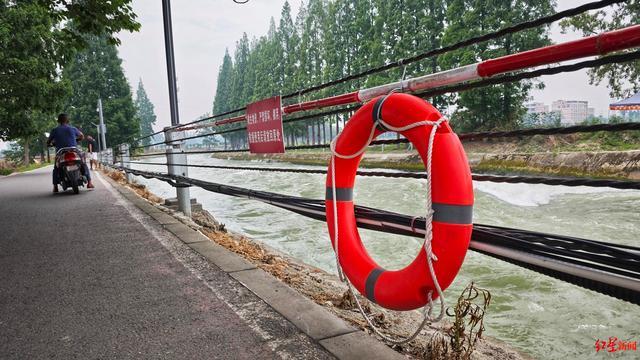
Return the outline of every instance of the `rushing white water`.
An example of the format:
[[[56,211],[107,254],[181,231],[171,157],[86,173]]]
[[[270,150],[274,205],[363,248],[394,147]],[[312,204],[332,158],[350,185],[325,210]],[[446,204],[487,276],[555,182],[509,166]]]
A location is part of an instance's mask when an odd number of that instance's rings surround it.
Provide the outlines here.
[[[493,298],[486,320],[487,333],[537,358],[597,358],[604,354],[595,352],[595,341],[613,336],[628,340],[640,340],[639,310],[637,306],[568,284],[504,262],[470,251],[458,276],[446,293],[450,304],[467,284],[473,280],[478,286],[491,290]],[[613,189],[477,182],[475,186],[474,222],[553,233],[639,246],[640,230],[640,191],[622,191]],[[198,188],[191,188],[192,196],[232,231],[246,234],[298,259],[335,273],[335,263],[325,223],[309,219],[259,202],[214,194]],[[325,180],[323,175],[189,168],[190,177],[226,184],[311,198],[324,198]],[[357,204],[420,216],[424,214],[425,182],[420,180],[359,177],[356,184],[355,199]],[[420,239],[361,230],[366,247],[379,264],[390,269],[402,268],[414,258],[421,245]],[[202,155],[189,157],[193,164],[282,167],[282,163],[250,162],[213,159]],[[175,197],[175,190],[166,183],[137,177],[138,181],[148,186],[151,191],[162,197]],[[166,166],[135,165],[137,169],[165,172]],[[164,162],[163,158],[145,161]],[[288,164],[293,167],[312,168]]]

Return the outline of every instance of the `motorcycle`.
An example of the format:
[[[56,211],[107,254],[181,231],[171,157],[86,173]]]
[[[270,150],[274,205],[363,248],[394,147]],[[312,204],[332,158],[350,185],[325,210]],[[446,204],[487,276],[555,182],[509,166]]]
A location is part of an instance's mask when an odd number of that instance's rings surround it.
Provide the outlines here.
[[[87,182],[86,174],[83,174],[83,169],[84,155],[80,150],[74,147],[66,147],[58,150],[55,157],[56,167],[59,172],[60,185],[62,186],[63,191],[66,191],[70,186],[75,194],[79,194],[79,187],[84,187]]]

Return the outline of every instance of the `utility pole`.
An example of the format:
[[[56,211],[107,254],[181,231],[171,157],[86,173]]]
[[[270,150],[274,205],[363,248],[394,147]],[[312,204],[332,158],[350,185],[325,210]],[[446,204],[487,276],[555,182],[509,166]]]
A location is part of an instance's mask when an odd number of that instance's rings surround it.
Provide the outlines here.
[[[177,95],[177,90],[175,70],[174,48],[173,44],[172,25],[171,15],[170,0],[162,0],[163,12],[164,32],[168,80],[170,104],[171,120],[171,125],[174,126],[180,124],[179,117]]]
[[[102,105],[101,98],[99,98],[98,101],[98,107],[99,119],[100,131],[99,131],[102,141],[103,150],[107,148],[106,137],[105,138],[106,128],[104,122]]]
[[[92,123],[92,125],[96,126],[97,132],[98,151],[99,152],[101,152],[103,150],[101,138],[101,133],[100,126],[101,125]]]
[[[180,124],[178,107],[174,52],[171,15],[170,0],[162,0],[165,44],[167,68],[169,93],[171,117],[171,123],[172,127],[165,129],[166,154],[169,174],[188,177],[188,168],[185,166],[178,166],[173,164],[187,164],[187,155],[184,151],[183,146],[184,142],[179,140],[184,136],[184,132],[180,131],[175,131],[174,127]],[[176,190],[179,210],[188,217],[191,217],[191,210],[190,191],[188,185],[178,184],[184,186],[178,186]]]

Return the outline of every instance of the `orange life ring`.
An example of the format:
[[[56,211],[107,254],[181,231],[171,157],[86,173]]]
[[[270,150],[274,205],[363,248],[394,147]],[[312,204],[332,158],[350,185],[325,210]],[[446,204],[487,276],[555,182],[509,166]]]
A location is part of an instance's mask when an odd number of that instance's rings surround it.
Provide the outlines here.
[[[428,268],[424,248],[409,265],[400,270],[384,270],[370,257],[363,244],[358,231],[354,212],[353,191],[356,173],[363,154],[350,159],[333,157],[335,172],[336,202],[338,218],[339,250],[339,261],[344,273],[358,291],[370,300],[386,308],[394,310],[411,310],[427,305],[430,290],[437,296]],[[459,139],[445,121],[436,130],[432,154],[432,188],[433,228],[432,249],[437,258],[433,263],[435,274],[442,289],[447,288],[458,273],[467,251],[472,231],[473,192],[471,174],[466,155]],[[425,120],[437,121],[443,116],[430,104],[415,96],[397,93],[374,99],[360,108],[349,120],[336,142],[334,150],[339,154],[354,154],[367,145],[372,129],[380,119],[395,128],[406,127]],[[412,143],[420,155],[426,168],[428,143],[432,126],[418,126],[400,133]],[[326,217],[332,244],[335,248],[332,177],[330,164],[326,184]],[[386,131],[378,127],[375,131],[373,139]]]

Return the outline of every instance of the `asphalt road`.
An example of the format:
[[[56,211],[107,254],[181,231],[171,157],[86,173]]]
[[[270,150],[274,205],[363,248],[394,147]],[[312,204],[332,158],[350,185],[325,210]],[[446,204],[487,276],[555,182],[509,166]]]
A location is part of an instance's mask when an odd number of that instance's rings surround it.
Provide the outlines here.
[[[270,359],[290,356],[297,352],[307,358],[326,358],[331,357],[315,343],[274,314],[267,314],[272,324],[256,325],[232,303],[235,295],[225,297],[225,293],[238,295],[254,308],[260,304],[218,269],[202,264],[200,276],[175,255],[143,222],[135,219],[120,202],[116,194],[108,189],[106,184],[98,180],[94,191],[81,190],[79,196],[69,193],[51,194],[50,167],[29,173],[0,178],[0,359],[105,359],[142,358],[185,359],[217,358],[224,359]],[[261,314],[272,310],[262,308]]]

